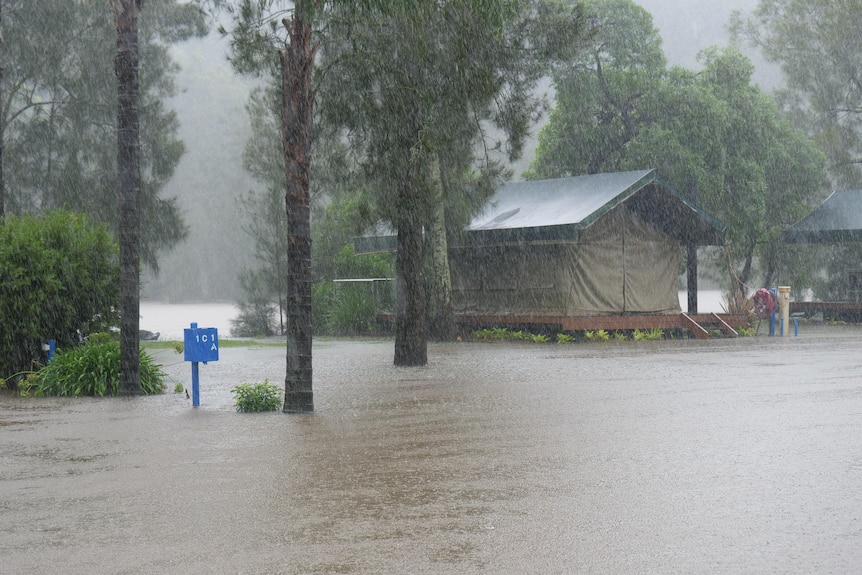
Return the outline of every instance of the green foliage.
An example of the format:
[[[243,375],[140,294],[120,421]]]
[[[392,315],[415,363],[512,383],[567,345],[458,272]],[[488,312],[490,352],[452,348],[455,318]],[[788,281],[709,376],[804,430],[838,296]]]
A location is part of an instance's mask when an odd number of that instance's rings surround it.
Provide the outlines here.
[[[486,328],[479,330],[474,330],[471,334],[473,338],[488,341],[523,341],[535,343],[546,343],[550,342],[550,337],[543,334],[535,334],[518,330],[512,330],[505,328]],[[564,334],[558,334],[557,341],[560,342],[559,337]]]
[[[40,363],[45,359],[41,345],[49,339],[55,339],[58,347],[69,348],[75,346],[92,333],[104,331],[115,324],[117,317],[119,265],[117,247],[107,229],[81,214],[55,211],[42,218],[10,216],[0,228],[0,321],[0,374],[8,375],[29,369],[33,362]]]
[[[629,336],[625,333],[620,331],[614,331],[613,336],[613,340],[616,341],[627,341],[629,340]]]
[[[760,0],[755,11],[745,17],[735,14],[731,28],[737,38],[744,38],[760,49],[768,60],[780,65],[787,87],[779,92],[780,100],[797,125],[803,126],[810,135],[814,136],[829,158],[830,177],[842,188],[856,188],[862,185],[862,173],[858,160],[862,152],[862,85],[858,80],[862,72],[859,43],[847,40],[862,35],[862,7],[857,1],[813,2],[802,0]]]
[[[112,10],[103,2],[69,2],[65,0],[4,0],[3,5],[3,58],[11,64],[4,67],[2,111],[4,115],[4,167],[7,213],[27,213],[74,208],[117,231],[118,220],[116,195],[118,187],[116,119],[116,78],[113,64],[116,51],[116,30]],[[183,144],[177,138],[178,120],[162,101],[177,92],[172,79],[177,70],[170,56],[170,43],[205,34],[203,15],[195,4],[173,0],[147,0],[140,21],[141,67],[141,203],[142,255],[145,263],[155,267],[158,252],[176,244],[187,233],[175,200],[158,197],[160,191],[170,179],[183,151]]]
[[[254,384],[248,383],[244,383],[233,388],[231,391],[235,398],[236,404],[236,410],[239,412],[261,412],[278,410],[283,404],[283,391],[278,387],[269,383],[267,379],[263,382]]]
[[[245,293],[245,298],[238,303],[239,312],[236,318],[231,319],[231,334],[238,337],[262,337],[274,335],[280,332],[275,322],[278,317],[279,309],[273,302],[273,298],[278,296],[273,294],[267,280],[264,269],[258,269],[247,273],[240,277],[240,283]]]
[[[175,384],[174,389],[174,393],[177,394],[182,393],[185,389],[183,384],[179,382]]]
[[[610,335],[607,331],[603,329],[592,331],[588,330],[584,332],[585,339],[588,341],[609,341]]]
[[[86,339],[88,343],[95,344],[99,344],[119,341],[119,334],[114,331],[105,331],[99,332],[91,333]]]
[[[576,340],[575,336],[563,333],[558,333],[556,336],[556,340],[558,344],[574,343]]]
[[[648,330],[643,330],[637,329],[633,330],[632,339],[636,341],[642,341],[661,340],[664,336],[664,331],[660,328],[652,328]]]
[[[340,283],[329,299],[326,308],[323,313],[321,329],[325,334],[340,335],[353,335],[372,332],[376,330],[376,317],[379,309],[373,291],[373,284],[369,283],[350,284]]]
[[[58,351],[52,360],[38,372],[29,389],[35,396],[113,396],[118,394],[120,378],[120,345],[114,341],[106,343],[88,343],[76,348]],[[146,395],[162,393],[164,374],[149,354],[141,350],[140,358],[141,392]]]
[[[536,158],[526,176],[532,178],[548,178],[653,167],[680,191],[696,186],[700,206],[728,227],[729,258],[739,282],[749,284],[754,273],[763,273],[767,285],[782,271],[799,265],[780,244],[781,231],[806,214],[826,190],[824,157],[806,134],[780,116],[778,105],[751,82],[753,64],[736,50],[711,48],[699,55],[703,70],[696,73],[679,67],[666,69],[659,36],[647,12],[630,0],[591,0],[588,8],[595,16],[597,25],[583,52],[571,56],[569,66],[557,66],[553,76],[557,91],[556,105],[540,134]]]

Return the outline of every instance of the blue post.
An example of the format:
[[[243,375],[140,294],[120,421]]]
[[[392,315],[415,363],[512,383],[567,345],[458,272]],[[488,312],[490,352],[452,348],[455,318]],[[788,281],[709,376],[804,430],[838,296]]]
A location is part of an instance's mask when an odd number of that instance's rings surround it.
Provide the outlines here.
[[[784,336],[785,328],[784,321],[784,317],[780,318],[780,336]]]
[[[773,337],[775,336],[776,318],[776,313],[773,309],[773,311],[770,315],[770,321],[769,334],[772,338]]]
[[[55,354],[56,350],[56,340],[52,339],[48,339],[48,349],[47,358],[48,362],[50,362]]]
[[[192,361],[192,401],[194,407],[198,407],[200,404],[199,373],[199,366],[197,361]],[[191,330],[196,330],[198,326],[197,322],[192,322],[190,325]]]
[[[192,363],[192,391],[193,407],[200,406],[199,387],[199,363],[202,362],[206,365],[208,361],[218,361],[218,334],[216,328],[198,328],[198,324],[193,322],[190,328],[184,329],[184,360]]]
[[[798,338],[799,322],[799,318],[795,316],[794,321],[794,336]]]
[[[199,375],[199,363],[195,361],[196,362],[192,362],[192,401],[194,407],[198,407],[200,404]]]

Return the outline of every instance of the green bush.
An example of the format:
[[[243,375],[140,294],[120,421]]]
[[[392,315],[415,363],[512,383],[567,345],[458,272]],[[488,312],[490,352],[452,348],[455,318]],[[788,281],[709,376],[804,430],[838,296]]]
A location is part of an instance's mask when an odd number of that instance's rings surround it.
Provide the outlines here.
[[[322,320],[324,333],[338,335],[354,335],[374,331],[376,324],[377,307],[372,293],[368,288],[369,284],[349,285],[350,284],[341,285],[329,301],[329,305],[323,312]]]
[[[84,214],[56,211],[39,218],[10,216],[0,228],[0,350],[0,378],[30,370],[44,362],[45,356],[41,345],[49,339],[55,339],[59,348],[68,349],[80,344],[89,334],[106,330],[116,324],[119,299],[119,250],[107,228],[94,222]],[[14,385],[16,378],[11,377],[7,381]]]
[[[244,383],[231,389],[236,401],[236,410],[239,412],[261,412],[278,410],[283,404],[283,397],[282,390],[278,387],[269,383],[267,379],[263,382],[258,384]]]
[[[32,394],[38,396],[113,396],[118,394],[120,379],[120,346],[116,341],[105,343],[90,343],[71,349],[58,351],[50,362],[27,381],[26,388],[19,384],[19,390],[24,394]],[[165,375],[145,351],[140,351],[140,363],[141,391],[146,395],[162,393],[163,388],[163,379]]]

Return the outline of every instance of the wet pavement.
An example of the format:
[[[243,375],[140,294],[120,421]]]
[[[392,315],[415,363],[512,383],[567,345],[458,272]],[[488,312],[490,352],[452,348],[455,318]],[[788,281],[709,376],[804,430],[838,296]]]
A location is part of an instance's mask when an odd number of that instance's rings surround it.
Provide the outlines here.
[[[284,374],[283,348],[222,348],[219,361],[201,367],[201,407],[193,409],[183,393],[132,399],[34,399],[0,395],[0,573],[77,574],[266,574],[783,573],[856,573],[862,563],[862,328],[802,326],[799,338],[754,338],[561,345],[456,343],[430,345],[428,368],[394,368],[392,341],[316,341],[314,415],[235,414],[230,389],[238,383],[269,380],[281,386]],[[155,355],[174,380],[190,385],[190,365],[168,349]]]

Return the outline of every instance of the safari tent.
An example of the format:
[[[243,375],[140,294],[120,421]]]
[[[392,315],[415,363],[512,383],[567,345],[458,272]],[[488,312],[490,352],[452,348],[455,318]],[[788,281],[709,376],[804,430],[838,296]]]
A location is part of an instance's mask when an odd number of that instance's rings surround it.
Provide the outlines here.
[[[833,192],[823,203],[810,214],[792,226],[785,232],[784,237],[788,243],[825,244],[862,243],[862,190],[844,190]]]
[[[835,191],[816,209],[784,232],[785,241],[792,244],[812,244],[835,245],[862,244],[862,189]],[[804,313],[810,316],[819,313],[837,320],[862,322],[862,264],[857,260],[845,261],[846,268],[844,277],[834,281],[833,289],[838,295],[838,301],[791,302],[791,313]]]
[[[455,311],[464,314],[524,314],[554,316],[582,316],[620,314],[679,314],[678,283],[681,245],[722,245],[725,227],[689,201],[652,170],[508,183],[500,188],[468,227],[461,244],[451,248],[450,261]]]
[[[653,170],[644,170],[512,183],[501,186],[450,249],[450,264],[454,310],[461,318],[479,315],[573,317],[608,315],[679,314],[678,281],[682,245],[723,245],[725,227],[684,197]],[[393,248],[392,237],[379,231],[371,237],[357,239],[357,253]]]

